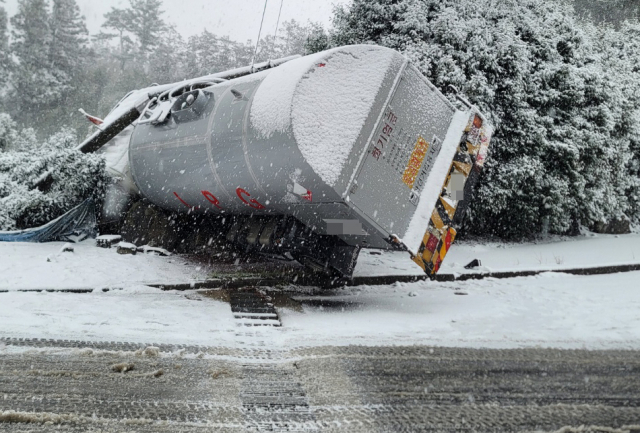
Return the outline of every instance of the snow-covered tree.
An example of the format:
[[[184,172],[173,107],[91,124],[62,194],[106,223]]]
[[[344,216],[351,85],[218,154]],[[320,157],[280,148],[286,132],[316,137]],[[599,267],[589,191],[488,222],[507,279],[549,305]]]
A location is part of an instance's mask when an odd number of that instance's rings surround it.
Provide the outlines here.
[[[627,192],[632,182],[628,172],[631,155],[631,135],[620,128],[624,124],[626,97],[619,81],[612,80],[598,53],[594,53],[592,36],[572,17],[572,10],[563,3],[538,0],[354,0],[350,6],[337,8],[332,44],[376,43],[400,50],[442,91],[454,100],[448,85],[454,85],[490,116],[497,129],[492,142],[491,156],[471,207],[468,227],[474,232],[516,238],[544,232],[565,233],[576,229],[580,223],[587,226],[629,216],[631,210]]]
[[[127,25],[127,30],[137,37],[139,51],[144,55],[151,53],[157,47],[162,34],[166,28],[166,24],[162,18],[163,11],[161,10],[162,0],[130,0],[130,8],[126,10],[125,18]]]
[[[640,18],[640,0],[574,0],[575,7],[577,11],[581,16],[585,16],[598,23],[611,23],[619,25],[626,20]]]
[[[157,48],[167,48],[166,30],[172,30],[167,26],[162,17],[163,12],[161,8],[162,4],[161,0],[129,0],[129,7],[124,9],[112,7],[110,11],[105,14],[105,21],[102,26],[107,31],[99,34],[98,39],[106,40],[118,37],[119,47],[118,57],[121,70],[124,71],[126,62],[130,60],[136,60],[139,65],[146,67],[150,56]],[[110,34],[109,31],[116,31]]]
[[[133,45],[133,41],[127,34],[129,27],[129,15],[127,10],[114,8],[105,14],[105,21],[102,25],[102,27],[108,30],[115,31],[116,33],[101,32],[97,37],[100,40],[108,40],[117,37],[118,39],[118,52],[117,57],[120,63],[120,68],[122,72],[124,70],[126,62],[133,57],[132,51]]]
[[[49,56],[51,65],[54,72],[59,75],[58,80],[63,83],[70,84],[72,79],[79,73],[85,62],[87,55],[87,41],[88,33],[85,24],[75,0],[53,0],[52,11],[50,19],[51,42]]]
[[[279,27],[277,36],[271,35],[267,35],[262,38],[258,46],[257,60],[261,61],[293,55],[303,55],[322,50],[328,48],[328,37],[321,25],[310,21],[305,24],[303,24],[293,19],[288,21],[283,22]]]
[[[0,152],[6,150],[16,142],[18,136],[17,125],[12,119],[9,114],[4,113],[0,113]]]
[[[605,67],[609,79],[619,84],[623,95],[620,121],[615,135],[629,138],[630,160],[628,167],[630,178],[626,191],[631,207],[631,218],[640,223],[640,23],[636,22],[624,22],[617,31],[609,27],[600,27],[591,29],[596,43],[594,47],[600,54],[600,58]]]
[[[100,203],[107,180],[105,172],[105,163],[102,155],[92,154],[84,154],[74,149],[78,141],[72,132],[62,130],[38,146],[23,147],[17,150],[0,153],[0,230],[8,230],[21,229],[41,225],[61,215],[87,198],[92,197]],[[46,188],[38,189],[33,187],[35,180],[49,176]]]
[[[26,111],[37,109],[58,99],[65,90],[66,83],[60,81],[52,71],[49,55],[52,40],[51,35],[49,17],[46,0],[18,0],[18,13],[11,18],[12,30],[12,37],[11,50],[17,61],[11,79],[11,89],[9,105],[15,112]]]
[[[0,90],[4,87],[6,83],[10,68],[10,60],[8,32],[8,20],[6,12],[4,8],[0,6]]]
[[[165,32],[157,47],[153,52],[149,60],[149,75],[152,82],[160,83],[177,82],[191,75],[186,70],[186,63],[185,61],[188,57],[185,52],[185,43],[180,34],[176,31],[174,27],[170,26]]]
[[[194,77],[222,71],[241,66],[245,66],[250,63],[253,52],[253,45],[249,41],[246,45],[231,40],[227,37],[220,37],[210,32],[205,29],[202,33],[189,37],[186,47],[187,55],[185,65],[187,76]]]
[[[218,51],[218,37],[205,29],[202,33],[189,37],[187,44],[187,50],[189,54],[187,61],[187,66],[189,73],[195,76],[213,73],[221,70],[214,60],[215,53]]]
[[[329,35],[321,25],[316,23],[310,23],[309,27],[309,31],[305,45],[305,53],[309,54],[319,52],[328,49],[330,45]]]

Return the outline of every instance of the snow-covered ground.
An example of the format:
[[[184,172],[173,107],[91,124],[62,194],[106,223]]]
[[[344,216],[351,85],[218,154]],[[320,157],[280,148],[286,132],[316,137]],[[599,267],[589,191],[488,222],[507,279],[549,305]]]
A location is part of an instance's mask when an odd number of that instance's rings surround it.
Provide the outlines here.
[[[143,284],[166,283],[187,283],[204,279],[211,270],[199,265],[191,263],[178,256],[161,257],[154,254],[118,255],[115,248],[108,249],[96,248],[94,240],[88,240],[74,245],[75,252],[61,253],[63,243],[57,242],[39,244],[27,243],[0,243],[0,290],[125,287]],[[440,273],[449,273],[521,270],[543,270],[636,263],[640,263],[640,234],[619,235],[589,235],[575,238],[553,239],[543,242],[518,244],[466,242],[454,245],[447,256]],[[377,250],[362,250],[355,271],[355,276],[398,275],[422,275],[423,271],[403,252],[384,252]],[[480,259],[483,267],[467,271],[464,266],[475,258]]]
[[[0,242],[0,290],[9,290],[97,288],[122,287],[146,283],[150,284],[155,282],[168,283],[172,282],[183,283],[205,278],[206,273],[201,267],[189,263],[178,256],[162,257],[152,254],[121,255],[116,252],[116,248],[105,249],[96,247],[95,239],[73,244],[74,252],[60,252],[65,243],[57,242],[36,244],[32,243],[10,243]]]
[[[165,292],[144,286],[132,286],[126,289],[104,292],[100,290],[87,294],[36,292],[10,292],[0,294],[0,329],[3,337],[18,337],[72,339],[87,341],[116,341],[163,342],[175,344],[198,344],[221,345],[215,335],[224,334],[227,341],[229,332],[235,330],[232,313],[228,306],[221,302],[200,302],[189,300],[194,296],[181,292]]]
[[[292,287],[279,297],[294,300],[277,304],[284,328],[263,330],[267,344],[280,347],[361,344],[369,345],[402,344],[483,347],[640,348],[640,272],[625,273],[591,276],[545,273],[531,277],[441,283],[426,281],[380,286],[361,286],[321,292],[316,289]],[[62,243],[37,244],[0,243],[0,289],[9,291],[0,295],[0,334],[5,337],[19,337],[196,344],[212,346],[239,346],[237,327],[227,303],[219,296],[208,296],[194,292],[165,292],[143,286],[152,282],[186,282],[204,278],[208,271],[175,256],[167,257],[139,254],[134,256],[117,254],[115,249],[96,248],[91,240],[76,245],[73,253],[61,253]],[[462,265],[474,258],[481,259],[486,269],[497,270],[545,269],[640,262],[640,234],[620,236],[590,236],[564,241],[517,245],[466,243],[453,248],[443,271],[462,272]],[[403,253],[375,255],[365,250],[356,271],[361,275],[401,274],[416,269]],[[49,288],[97,288],[90,294],[15,292],[19,289],[45,289]],[[106,287],[117,289],[105,292],[99,289]]]
[[[276,348],[331,345],[428,345],[470,347],[550,347],[602,349],[607,348],[640,349],[640,272],[594,276],[578,276],[548,273],[533,277],[448,283],[423,282],[378,286],[352,287],[324,294],[306,293],[301,288],[290,288],[286,295],[297,302],[276,303],[284,327],[260,330],[265,343]],[[0,329],[3,337],[20,337],[152,343],[174,343],[232,347],[241,346],[237,331],[246,332],[246,328],[238,328],[228,304],[213,297],[193,292],[165,292],[141,286],[126,289],[86,294],[9,292],[0,294]]]
[[[536,270],[554,270],[640,263],[640,234],[614,235],[589,234],[577,237],[552,237],[547,240],[527,243],[465,242],[454,244],[444,260],[440,273],[457,273],[494,272]],[[404,252],[381,252],[373,250],[363,250],[358,260],[356,275],[368,276],[375,275],[391,275],[422,274],[422,270],[410,260]],[[480,259],[482,267],[468,270],[463,267],[474,259]]]
[[[350,289],[343,296],[331,296],[325,299],[335,307],[304,307],[304,313],[284,311],[283,323],[290,331],[296,344],[420,344],[444,346],[483,347],[547,347],[600,349],[609,348],[627,348],[640,349],[640,272],[594,276],[576,276],[564,274],[545,273],[537,276],[508,279],[491,279],[450,283],[420,282]],[[297,295],[298,300],[306,299]]]

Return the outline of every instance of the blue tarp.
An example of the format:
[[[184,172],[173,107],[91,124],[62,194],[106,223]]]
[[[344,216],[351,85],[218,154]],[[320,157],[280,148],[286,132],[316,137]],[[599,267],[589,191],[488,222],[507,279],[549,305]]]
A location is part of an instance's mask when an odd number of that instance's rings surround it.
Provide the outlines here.
[[[95,209],[93,200],[87,199],[83,203],[56,219],[42,226],[18,231],[0,232],[0,242],[48,242],[55,241],[78,242],[87,238],[96,236],[96,224]]]

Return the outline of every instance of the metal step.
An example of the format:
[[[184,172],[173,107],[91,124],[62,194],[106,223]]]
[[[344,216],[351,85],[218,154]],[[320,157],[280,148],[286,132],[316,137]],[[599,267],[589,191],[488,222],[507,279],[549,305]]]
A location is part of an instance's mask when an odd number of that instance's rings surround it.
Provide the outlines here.
[[[269,326],[278,327],[282,326],[277,311],[266,295],[262,294],[256,290],[239,290],[230,292],[230,304],[232,312],[239,326]]]

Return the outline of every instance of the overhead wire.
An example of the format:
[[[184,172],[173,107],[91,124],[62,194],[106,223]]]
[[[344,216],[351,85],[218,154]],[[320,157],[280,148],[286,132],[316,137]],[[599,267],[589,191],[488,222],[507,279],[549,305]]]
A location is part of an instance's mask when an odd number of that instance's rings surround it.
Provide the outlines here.
[[[285,0],[281,0],[281,2],[278,16],[277,20],[274,34],[274,38],[272,46],[272,53],[275,53],[275,46],[277,39],[277,33],[283,5],[283,1]]]
[[[268,0],[265,0],[265,3],[263,11],[262,18],[258,35],[254,52],[252,59],[251,66],[251,70],[253,70],[254,65],[260,40],[261,32],[263,24],[267,6]]]

